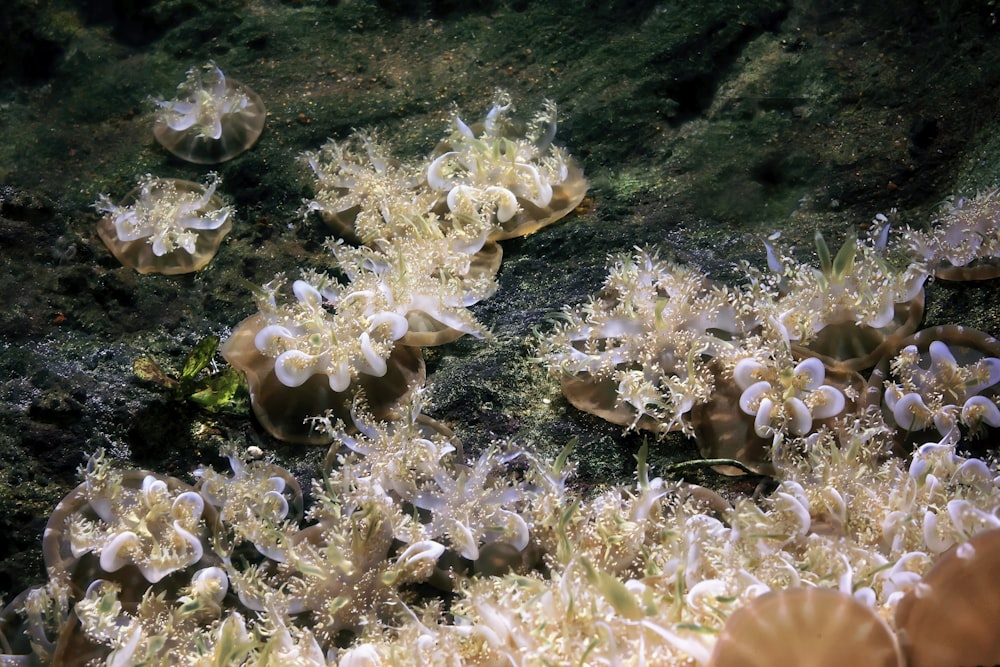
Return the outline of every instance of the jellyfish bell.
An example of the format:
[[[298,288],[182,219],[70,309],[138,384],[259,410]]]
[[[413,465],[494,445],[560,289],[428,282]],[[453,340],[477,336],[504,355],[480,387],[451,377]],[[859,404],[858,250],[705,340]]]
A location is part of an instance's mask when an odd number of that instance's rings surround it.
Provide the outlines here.
[[[184,160],[200,164],[214,164],[232,159],[252,146],[260,136],[266,119],[266,110],[259,95],[242,83],[226,76],[212,61],[202,67],[189,69],[187,79],[178,86],[178,98],[171,100],[155,100],[159,108],[153,130],[156,140],[171,153]]]
[[[104,194],[93,205],[106,215],[97,224],[98,235],[121,264],[143,274],[154,273],[174,275],[198,271],[209,264],[232,227],[233,207],[225,204],[216,191],[219,181],[217,175],[211,173],[204,184],[179,179],[159,178],[147,174],[139,179],[138,186],[131,191],[116,205]]]

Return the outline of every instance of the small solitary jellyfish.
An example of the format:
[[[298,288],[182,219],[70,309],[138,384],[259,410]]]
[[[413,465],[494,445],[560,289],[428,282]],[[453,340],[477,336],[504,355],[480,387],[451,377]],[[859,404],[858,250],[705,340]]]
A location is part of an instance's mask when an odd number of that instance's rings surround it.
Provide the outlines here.
[[[198,164],[215,164],[232,159],[252,146],[260,136],[265,122],[266,110],[259,96],[243,84],[226,76],[212,61],[203,66],[190,68],[185,81],[178,86],[178,98],[173,100],[155,100],[159,108],[154,128],[154,136],[163,147],[181,159]]]
[[[225,205],[215,191],[220,179],[212,172],[204,185],[185,180],[154,177],[148,174],[140,178],[138,186],[126,195],[120,205],[113,204],[107,195],[101,194],[93,207],[107,215],[98,223],[98,234],[107,247],[124,266],[133,268],[140,273],[160,273],[172,275],[198,271],[209,263],[232,226],[233,207]]]

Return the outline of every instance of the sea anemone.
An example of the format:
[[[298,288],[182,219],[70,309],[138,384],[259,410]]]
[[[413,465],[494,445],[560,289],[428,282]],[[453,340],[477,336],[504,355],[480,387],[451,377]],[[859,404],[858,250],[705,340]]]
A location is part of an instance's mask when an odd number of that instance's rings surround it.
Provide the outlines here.
[[[157,141],[171,153],[186,161],[202,164],[213,164],[232,159],[252,146],[260,136],[266,119],[265,107],[257,94],[240,82],[226,77],[220,68],[210,61],[205,66],[189,68],[186,80],[178,85],[178,99],[154,101],[159,108],[153,131]]]
[[[106,214],[97,225],[98,235],[108,248],[123,265],[142,273],[182,274],[199,270],[209,263],[232,226],[233,207],[224,204],[215,191],[220,181],[216,174],[210,173],[204,185],[180,179],[158,178],[148,174],[140,178],[137,187],[127,194],[119,205],[113,204],[107,195],[102,194],[94,204],[95,209]]]

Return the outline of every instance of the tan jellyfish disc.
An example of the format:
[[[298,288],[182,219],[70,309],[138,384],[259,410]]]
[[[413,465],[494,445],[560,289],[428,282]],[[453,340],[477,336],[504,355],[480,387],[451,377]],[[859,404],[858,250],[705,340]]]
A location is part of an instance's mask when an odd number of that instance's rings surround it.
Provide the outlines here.
[[[968,198],[963,198],[944,215],[932,221],[935,231],[941,234],[938,240],[940,245],[937,251],[938,265],[933,268],[934,276],[939,279],[953,281],[987,280],[1000,277],[1000,258],[997,254],[996,236],[995,232],[1000,211],[1000,188]],[[954,259],[961,260],[959,265],[951,264]]]
[[[793,352],[800,357],[815,356],[821,359],[828,368],[849,371],[860,371],[873,367],[886,351],[898,345],[899,341],[915,332],[923,317],[924,309],[924,290],[923,289],[910,301],[894,304],[894,319],[886,326],[878,329],[865,325],[859,325],[853,321],[829,324],[820,330],[807,345],[792,344]]]
[[[872,371],[864,391],[861,405],[867,409],[881,410],[887,424],[895,429],[894,438],[900,454],[904,454],[916,444],[923,443],[919,435],[935,428],[931,423],[924,430],[912,433],[898,426],[895,419],[883,400],[886,382],[894,380],[891,368],[892,361],[906,346],[914,345],[922,357],[921,364],[925,369],[929,363],[927,357],[931,343],[935,341],[944,342],[960,365],[971,365],[985,357],[1000,357],[1000,342],[990,334],[968,327],[957,325],[942,325],[921,330],[896,342],[886,349]],[[994,385],[983,389],[979,394],[995,399],[1000,388]]]
[[[578,409],[595,415],[614,424],[657,433],[668,431],[665,425],[651,415],[645,414],[636,419],[636,411],[631,405],[619,399],[619,382],[610,374],[595,375],[585,371],[561,374],[560,380],[562,393],[571,404]],[[621,295],[614,290],[602,289],[594,297],[601,311],[606,311],[616,306],[621,300]],[[573,344],[579,351],[583,351],[586,341],[577,341]],[[670,362],[666,361],[663,366],[670,366]]]
[[[466,332],[458,330],[439,321],[429,314],[418,310],[412,310],[406,314],[408,325],[407,333],[397,341],[398,345],[422,347],[437,346],[452,342],[462,337]],[[493,241],[487,241],[483,248],[471,257],[470,270],[465,277],[469,280],[492,280],[499,268],[502,257],[502,250],[499,244]]]
[[[334,232],[337,236],[352,243],[360,244],[364,242],[355,224],[359,214],[365,209],[374,210],[379,209],[379,204],[369,193],[355,189],[354,194],[361,202],[339,211],[327,206],[318,209],[319,216]],[[352,188],[344,186],[336,186],[332,187],[322,185],[322,181],[318,177],[317,190],[317,198],[323,191],[332,201],[352,194]],[[403,163],[396,159],[385,157],[386,182],[391,182],[389,173],[399,179],[398,174],[402,174],[407,169]],[[412,185],[412,190],[418,190],[427,186],[424,182],[415,181]],[[346,164],[353,166],[358,166],[362,169],[368,166],[356,160],[352,160]]]
[[[719,382],[709,401],[694,406],[690,413],[696,441],[703,459],[732,459],[744,464],[749,468],[764,475],[774,475],[775,470],[768,457],[772,439],[759,437],[754,430],[754,417],[746,414],[739,408],[739,400],[743,390],[733,382]],[[730,465],[720,465],[713,468],[721,474],[736,476],[745,474],[746,470]],[[718,379],[723,375],[719,372],[715,372]]]
[[[848,594],[825,588],[796,588],[770,592],[756,598],[732,614],[726,622],[713,651],[709,667],[903,667],[903,661],[896,640],[887,624],[872,610]]]
[[[148,585],[137,568],[130,564],[116,573],[108,573],[99,569],[92,553],[77,556],[73,554],[70,537],[66,527],[74,516],[98,521],[100,516],[92,504],[88,484],[84,482],[78,485],[58,503],[47,521],[42,541],[42,551],[46,571],[52,575],[66,574],[77,579],[115,578],[123,585],[130,575],[139,578],[132,584],[143,587]],[[177,478],[143,469],[121,470],[121,489],[133,492],[141,489],[145,478],[150,476],[165,483],[170,493],[196,492],[196,488]],[[207,502],[202,509],[202,518],[209,533],[217,531],[219,518],[217,509]],[[218,564],[214,554],[206,549],[202,564]]]
[[[172,154],[186,161],[198,164],[215,164],[229,160],[249,149],[259,138],[264,128],[266,117],[266,109],[259,95],[244,84],[226,76],[226,95],[242,95],[246,96],[246,105],[238,111],[224,115],[221,119],[222,135],[217,139],[207,136],[194,127],[183,130],[176,130],[170,127],[162,117],[158,117],[154,125],[153,132],[157,142]]]
[[[351,243],[360,244],[361,240],[356,231],[354,224],[359,213],[363,210],[361,205],[355,205],[340,211],[332,211],[320,210],[319,215],[324,222],[333,230],[334,235]],[[342,196],[348,192],[348,188],[337,188],[338,193]]]
[[[261,354],[254,344],[255,335],[267,324],[265,318],[259,313],[242,321],[219,349],[227,362],[246,375],[254,413],[261,425],[274,437],[282,441],[300,444],[328,444],[332,439],[324,432],[315,430],[307,418],[322,415],[329,409],[349,427],[353,424],[351,413],[353,399],[359,388],[363,390],[368,407],[376,419],[384,419],[409,397],[415,387],[422,385],[425,379],[425,369],[421,349],[397,344],[387,360],[388,370],[384,377],[361,374],[344,393],[331,390],[327,375],[315,374],[299,387],[288,387],[279,381],[274,372],[274,359]]]
[[[499,229],[489,237],[498,241],[529,235],[559,220],[569,214],[582,203],[589,186],[582,170],[573,160],[567,164],[567,176],[564,182],[552,185],[553,192],[551,201],[544,207],[540,207],[519,196],[518,203],[521,208],[510,220],[498,223]]]
[[[91,664],[104,664],[112,649],[108,646],[100,644],[90,638],[84,630],[75,611],[71,609],[66,619],[59,629],[50,666],[55,667],[73,667]]]
[[[743,412],[738,405],[743,390],[731,379],[732,374],[727,375],[715,364],[716,388],[709,401],[695,405],[690,411],[691,420],[700,452],[705,459],[733,459],[762,474],[772,475],[776,472],[770,460],[771,437],[763,438],[757,435],[754,429],[754,417]],[[826,383],[840,390],[846,397],[845,409],[837,415],[823,419],[814,419],[811,431],[817,430],[824,425],[831,426],[841,415],[854,413],[856,402],[851,397],[865,388],[865,381],[859,373],[824,364]],[[743,475],[746,471],[734,466],[713,466],[717,472],[727,475]]]
[[[634,408],[618,399],[618,382],[611,377],[597,377],[585,371],[574,373],[563,373],[560,379],[562,393],[571,404],[578,409],[589,413],[615,424],[658,433],[666,431],[665,425],[649,415],[643,415],[637,419]]]
[[[232,230],[232,215],[228,216],[224,223],[214,229],[198,229],[194,253],[189,253],[182,246],[157,257],[152,245],[146,237],[128,241],[121,241],[115,228],[112,215],[106,215],[97,224],[98,235],[107,247],[123,266],[135,269],[139,274],[160,273],[166,275],[176,275],[194,272],[202,269],[211,262],[225,237]],[[161,178],[155,181],[149,191],[154,195],[170,184],[177,193],[195,193],[202,196],[206,191],[203,185],[182,179]],[[142,191],[142,185],[126,194],[119,206],[124,209],[134,204]],[[214,211],[224,206],[223,200],[217,195],[213,195],[201,212]]]
[[[967,542],[944,553],[916,587],[904,596],[897,607],[895,618],[898,635],[910,667],[932,667],[1000,664],[1000,529],[993,529],[977,535]]]
[[[517,200],[520,210],[506,222],[496,221],[497,227],[489,236],[491,241],[501,241],[532,234],[542,228],[556,222],[569,214],[583,202],[589,185],[583,171],[571,156],[567,156],[567,175],[561,183],[552,183],[552,198],[546,206],[540,207],[518,195]],[[454,149],[452,142],[445,139],[435,147],[431,157],[437,157]],[[447,214],[446,193],[443,193],[432,210],[442,217]],[[476,137],[483,135],[485,127],[484,122],[476,122],[469,127]]]

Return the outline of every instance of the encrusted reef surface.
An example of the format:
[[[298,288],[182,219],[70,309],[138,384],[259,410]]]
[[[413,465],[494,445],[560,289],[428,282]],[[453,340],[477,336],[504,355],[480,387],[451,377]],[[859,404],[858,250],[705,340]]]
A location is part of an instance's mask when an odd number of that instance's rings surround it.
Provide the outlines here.
[[[814,233],[837,249],[852,229],[867,233],[877,213],[889,216],[895,229],[927,227],[948,196],[970,197],[1000,183],[1000,19],[995,3],[983,1],[835,3],[808,0],[684,1],[425,2],[286,0],[209,0],[91,3],[11,1],[0,10],[0,51],[16,54],[0,64],[0,402],[0,593],[4,600],[45,579],[40,548],[41,533],[54,505],[79,483],[77,468],[101,447],[120,468],[141,468],[186,479],[198,464],[226,468],[218,446],[257,447],[308,486],[327,448],[280,443],[258,425],[241,394],[211,410],[188,397],[227,366],[218,356],[195,379],[182,377],[186,360],[205,337],[226,338],[240,321],[256,312],[253,289],[284,273],[293,281],[303,268],[332,269],[323,242],[331,232],[318,215],[299,212],[315,194],[312,176],[299,156],[359,129],[377,133],[402,161],[422,159],[450,132],[454,110],[471,124],[489,110],[497,88],[507,91],[520,111],[531,112],[549,98],[559,104],[556,143],[572,153],[591,183],[586,197],[571,215],[526,237],[505,240],[496,293],[470,307],[493,338],[464,338],[425,350],[430,416],[454,429],[469,456],[504,438],[549,461],[574,437],[575,485],[585,490],[633,481],[636,451],[648,439],[652,469],[701,457],[695,441],[676,431],[656,436],[625,429],[573,408],[537,358],[536,330],[545,333],[562,307],[581,305],[604,284],[607,256],[645,246],[730,286],[746,282],[741,260],[766,272],[765,238],[780,230],[780,244],[801,261],[815,264]],[[117,202],[146,174],[202,182],[209,168],[179,160],[154,141],[155,99],[169,98],[188,70],[210,61],[257,92],[268,110],[264,132],[250,150],[211,168],[221,176],[217,192],[234,210],[231,231],[206,269],[183,275],[140,274],[120,264],[98,239],[95,201],[104,192]],[[922,328],[952,323],[1000,334],[1000,284],[994,281],[928,283]],[[729,479],[704,470],[687,477],[735,499],[751,493],[760,477]],[[976,457],[995,456],[994,438],[974,443]]]

